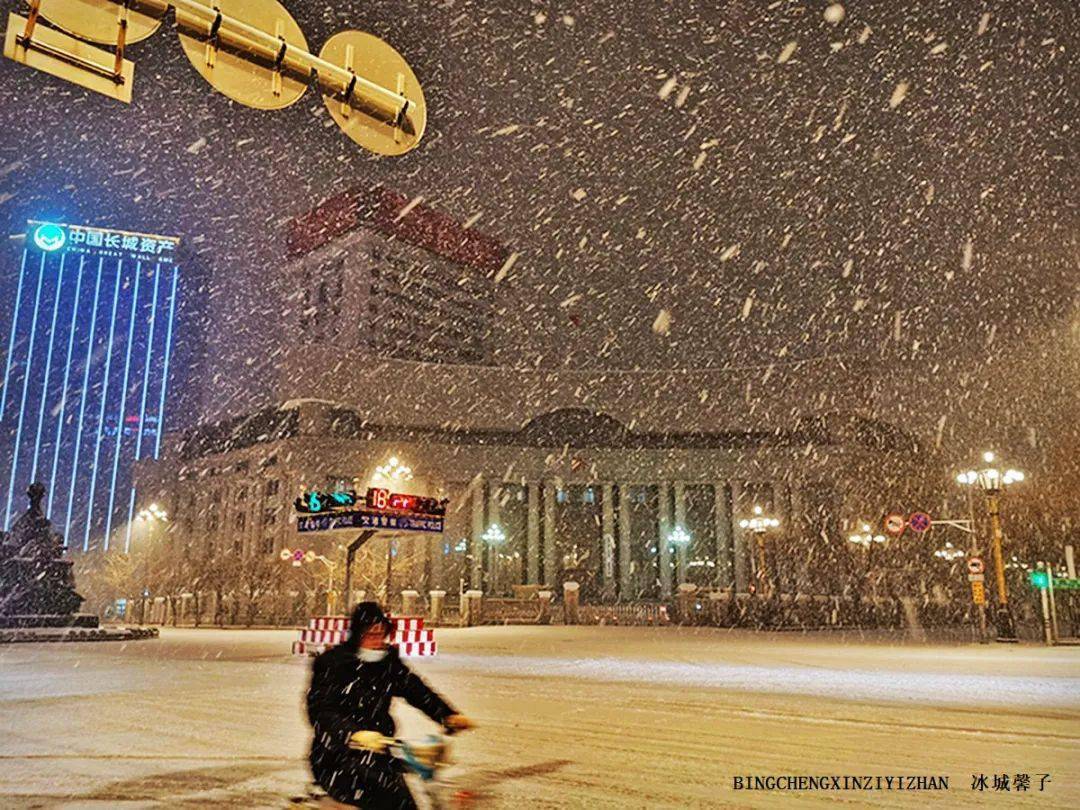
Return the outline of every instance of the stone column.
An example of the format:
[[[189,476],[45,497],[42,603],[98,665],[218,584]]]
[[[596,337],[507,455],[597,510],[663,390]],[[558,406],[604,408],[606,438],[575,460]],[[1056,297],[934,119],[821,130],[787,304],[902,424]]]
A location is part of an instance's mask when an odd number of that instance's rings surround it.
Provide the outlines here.
[[[429,592],[430,603],[429,612],[429,621],[434,626],[441,623],[442,612],[445,602],[446,590],[433,590]]]
[[[607,598],[613,598],[616,592],[615,571],[615,531],[614,486],[611,482],[607,482],[602,485],[602,500],[601,523],[603,562],[603,592]]]
[[[734,587],[734,571],[733,526],[731,504],[728,497],[727,486],[725,482],[716,482],[714,486],[715,492],[715,509],[714,513],[715,527],[717,572],[716,581],[717,588],[728,589]]]
[[[497,544],[486,544],[487,573],[487,592],[492,595],[498,595],[502,586],[499,556],[502,550]],[[488,502],[488,512],[485,530],[498,523],[501,527],[501,484],[497,480],[489,483]]]
[[[747,541],[748,537],[748,531],[739,527],[739,521],[745,518],[749,509],[743,501],[743,484],[739,481],[733,481],[731,485],[732,493],[734,577],[735,589],[736,593],[747,593],[749,578],[749,562]]]
[[[540,484],[530,483],[525,485],[525,500],[528,511],[526,518],[525,531],[525,581],[531,585],[537,584],[540,580]]]
[[[483,594],[481,590],[474,589],[466,591],[463,597],[460,608],[462,625],[467,627],[476,625],[482,623],[483,605]]]
[[[668,482],[663,482],[658,485],[659,497],[659,540],[658,544],[659,554],[659,574],[661,593],[661,597],[665,599],[670,598],[672,594],[672,564],[669,536],[672,528],[670,494],[670,488]]]
[[[402,590],[402,613],[406,616],[414,616],[418,614],[419,602],[419,592],[411,589]]]
[[[555,500],[556,488],[552,482],[545,482],[543,486],[543,536],[544,558],[543,562],[544,584],[554,588],[559,568],[556,558],[555,528],[556,522],[556,504]]]
[[[484,544],[482,537],[484,530],[484,479],[478,478],[474,482],[470,490],[471,504],[471,523],[470,546],[471,561],[470,572],[470,587],[475,590],[481,589],[483,584],[483,562]]]
[[[540,611],[538,619],[538,623],[544,625],[550,624],[551,604],[553,596],[553,591],[547,590],[542,590],[538,592],[538,599],[540,607]]]
[[[575,582],[565,582],[563,586],[564,594],[564,623],[568,625],[578,624],[579,592],[579,584]]]
[[[694,608],[696,596],[697,586],[691,583],[679,583],[677,590],[676,606],[678,615],[677,619],[680,624],[689,624],[695,619],[695,612]]]
[[[793,547],[799,550],[800,562],[795,568],[795,589],[798,594],[809,594],[812,590],[811,583],[808,573],[811,568],[807,564],[804,531],[804,508],[803,496],[798,484],[791,485],[790,494],[790,523],[789,530],[793,543]]]
[[[619,490],[618,529],[619,533],[619,583],[618,594],[620,599],[632,599],[632,576],[631,565],[632,561],[631,544],[631,507],[628,495],[628,486],[620,483]]]
[[[674,526],[679,526],[688,531],[686,523],[685,484],[677,481],[673,486],[674,498]],[[675,552],[677,565],[677,582],[681,584],[688,581],[688,567],[689,549],[687,543],[676,544]]]

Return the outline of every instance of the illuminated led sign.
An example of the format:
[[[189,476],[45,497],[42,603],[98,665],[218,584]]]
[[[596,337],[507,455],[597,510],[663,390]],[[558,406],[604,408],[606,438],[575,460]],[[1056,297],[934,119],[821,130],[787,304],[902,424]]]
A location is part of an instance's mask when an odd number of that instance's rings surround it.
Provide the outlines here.
[[[63,247],[66,241],[66,232],[62,226],[52,223],[43,223],[36,228],[33,235],[34,243],[42,250],[48,252],[52,252]]]
[[[109,257],[166,263],[172,263],[172,258],[179,244],[179,240],[173,237],[86,226],[30,220],[30,225],[34,246],[45,252],[53,252],[65,247],[69,253],[92,254],[96,257]]]
[[[349,508],[355,506],[357,502],[357,496],[355,491],[347,491],[327,492],[311,491],[305,493],[296,499],[294,503],[297,512],[312,514],[316,514]]]
[[[446,502],[432,498],[391,492],[381,488],[368,488],[366,496],[366,505],[370,509],[398,511],[426,515],[445,515],[445,508]]]

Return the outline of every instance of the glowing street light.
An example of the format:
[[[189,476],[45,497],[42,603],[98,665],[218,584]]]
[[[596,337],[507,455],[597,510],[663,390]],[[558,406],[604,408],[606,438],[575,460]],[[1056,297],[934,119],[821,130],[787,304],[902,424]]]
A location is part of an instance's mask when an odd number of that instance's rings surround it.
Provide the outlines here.
[[[676,525],[668,536],[669,543],[678,546],[687,546],[691,540],[691,536],[685,528],[680,525]]]
[[[965,552],[961,549],[953,546],[952,542],[946,542],[944,547],[935,551],[934,556],[950,562],[965,556]]]
[[[146,508],[142,509],[137,513],[137,517],[141,520],[149,522],[154,521],[168,522],[168,515],[156,502],[151,504]]]
[[[387,463],[376,468],[376,475],[389,480],[399,480],[406,481],[413,479],[413,472],[411,468],[401,463],[397,456],[391,456]]]
[[[996,459],[994,453],[988,451],[983,454],[984,466],[978,469],[967,470],[957,475],[957,480],[960,484],[980,488],[986,497],[992,532],[992,551],[995,568],[997,595],[997,621],[999,640],[1016,641],[1016,635],[1008,605],[1005,571],[1002,549],[1002,533],[1000,517],[999,498],[1008,485],[1025,481],[1025,476],[1022,471],[1011,469],[1000,470],[994,463]]]
[[[483,541],[490,545],[499,545],[507,539],[505,533],[498,524],[491,524],[482,536]]]
[[[780,520],[764,515],[760,505],[754,505],[753,510],[753,516],[748,519],[742,519],[739,523],[740,527],[752,533],[756,538],[758,549],[758,576],[763,588],[767,585],[767,576],[764,538],[767,531],[780,525]]]
[[[885,535],[873,533],[869,524],[863,523],[861,526],[861,532],[849,535],[848,540],[854,544],[863,546],[865,548],[869,548],[872,543],[884,543],[888,539]]]

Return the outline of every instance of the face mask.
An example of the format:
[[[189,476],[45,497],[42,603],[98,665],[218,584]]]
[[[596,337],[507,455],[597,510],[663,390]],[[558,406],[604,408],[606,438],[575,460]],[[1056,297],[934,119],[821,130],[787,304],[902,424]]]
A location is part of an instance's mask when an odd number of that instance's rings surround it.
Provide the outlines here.
[[[374,649],[360,648],[358,651],[358,658],[363,662],[377,662],[381,661],[387,656],[387,649]]]

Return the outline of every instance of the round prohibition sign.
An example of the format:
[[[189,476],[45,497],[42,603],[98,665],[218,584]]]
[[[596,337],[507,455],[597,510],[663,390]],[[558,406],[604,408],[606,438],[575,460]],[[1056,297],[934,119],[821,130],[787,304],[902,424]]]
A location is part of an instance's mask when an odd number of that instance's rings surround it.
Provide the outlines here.
[[[886,533],[895,536],[902,534],[907,525],[907,521],[903,515],[896,513],[891,513],[885,517],[884,526]]]
[[[928,530],[932,524],[932,520],[929,514],[922,512],[915,512],[909,517],[908,522],[909,527],[915,532],[922,533]]]

